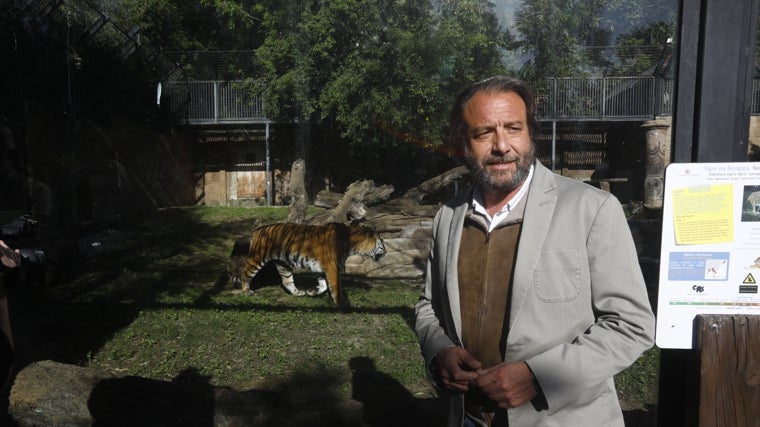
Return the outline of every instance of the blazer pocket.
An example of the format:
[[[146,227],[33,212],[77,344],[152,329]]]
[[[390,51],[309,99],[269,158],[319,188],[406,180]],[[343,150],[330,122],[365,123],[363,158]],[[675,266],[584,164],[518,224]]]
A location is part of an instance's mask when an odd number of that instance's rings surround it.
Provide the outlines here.
[[[537,298],[543,302],[554,303],[569,302],[574,300],[580,295],[582,287],[584,266],[582,252],[578,250],[562,250],[560,251],[548,251],[541,254],[534,278],[534,282]]]

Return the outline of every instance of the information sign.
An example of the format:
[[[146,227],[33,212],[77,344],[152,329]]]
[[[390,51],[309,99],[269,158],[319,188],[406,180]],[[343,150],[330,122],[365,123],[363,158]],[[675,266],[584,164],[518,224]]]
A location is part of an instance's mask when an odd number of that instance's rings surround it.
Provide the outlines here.
[[[760,163],[745,162],[741,163],[672,163],[666,168],[658,297],[656,341],[658,347],[687,349],[693,347],[693,323],[697,314],[760,314],[760,296],[757,282],[760,278]]]

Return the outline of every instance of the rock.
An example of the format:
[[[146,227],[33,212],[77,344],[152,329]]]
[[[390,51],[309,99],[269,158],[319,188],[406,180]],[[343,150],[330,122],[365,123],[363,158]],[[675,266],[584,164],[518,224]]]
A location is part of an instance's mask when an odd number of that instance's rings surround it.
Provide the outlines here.
[[[12,387],[9,399],[9,412],[14,419],[21,427],[44,426],[91,426],[92,422],[88,406],[88,401],[91,391],[101,378],[93,371],[73,365],[68,365],[50,361],[42,361],[31,364],[18,373]]]

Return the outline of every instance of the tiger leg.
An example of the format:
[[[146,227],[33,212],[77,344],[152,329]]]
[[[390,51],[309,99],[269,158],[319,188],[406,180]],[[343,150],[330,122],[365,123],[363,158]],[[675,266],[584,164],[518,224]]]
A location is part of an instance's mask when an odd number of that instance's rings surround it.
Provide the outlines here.
[[[318,284],[316,288],[311,289],[307,290],[307,294],[310,296],[317,296],[321,295],[327,291],[328,287],[327,280],[323,277],[318,277],[317,282],[318,280]]]
[[[280,264],[275,264],[276,268],[281,278],[283,287],[285,287],[292,295],[297,296],[302,296],[306,295],[306,292],[297,288],[294,283],[294,279],[292,270],[288,267],[284,265]]]
[[[340,277],[340,272],[336,265],[331,267],[326,268],[326,277],[330,292],[330,295],[334,304],[339,307],[345,306],[347,302],[341,286]]]
[[[243,294],[247,294],[251,295],[253,292],[250,287],[252,280],[260,270],[260,266],[254,263],[249,263],[247,268],[241,268],[242,272],[238,277],[234,279],[236,284],[239,284],[241,287],[241,291]]]
[[[250,283],[251,281],[244,278],[241,281],[241,289],[242,293],[247,294],[251,294]]]

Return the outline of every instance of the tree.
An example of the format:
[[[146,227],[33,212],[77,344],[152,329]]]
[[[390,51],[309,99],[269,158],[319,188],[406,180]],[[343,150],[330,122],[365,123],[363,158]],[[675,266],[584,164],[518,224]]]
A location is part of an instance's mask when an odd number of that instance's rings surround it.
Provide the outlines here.
[[[521,8],[517,10],[515,18],[517,29],[522,37],[524,53],[531,55],[521,71],[521,76],[527,80],[536,80],[542,77],[556,77],[575,76],[586,73],[589,62],[585,60],[583,46],[590,45],[607,44],[609,39],[609,30],[599,25],[607,0],[572,0],[560,2],[553,0],[523,0]]]
[[[527,80],[536,80],[547,77],[560,77],[611,74],[620,74],[620,66],[632,71],[651,66],[651,60],[644,64],[633,65],[639,56],[631,58],[624,48],[614,51],[609,47],[630,44],[639,36],[636,32],[653,31],[659,34],[663,28],[674,25],[675,11],[673,3],[656,0],[570,0],[566,1],[548,0],[523,0],[515,16],[516,23],[523,51],[527,58],[520,75]],[[666,39],[661,39],[658,44],[664,45]],[[651,22],[663,22],[663,27]],[[624,57],[614,56],[615,51]]]
[[[631,76],[646,72],[651,73],[653,69],[662,58],[663,54],[669,51],[666,41],[674,36],[674,27],[673,23],[658,21],[642,26],[636,27],[628,33],[619,37],[615,49],[616,55],[620,61],[614,74]]]
[[[299,119],[314,122],[335,140],[326,142],[336,146],[344,140],[354,154],[365,159],[370,167],[411,156],[421,147],[431,149],[440,145],[451,100],[465,83],[503,71],[500,59],[509,39],[499,27],[488,2],[480,0],[445,1],[434,4],[426,0],[393,1],[389,0],[336,0],[303,2],[294,1],[262,3],[262,24],[266,29],[265,39],[256,52],[264,71],[261,77],[270,114],[280,117],[295,112]],[[393,169],[393,164],[386,164],[384,169]]]
[[[113,0],[102,0],[99,6],[103,11],[126,28],[139,28],[141,32],[150,36],[156,44],[169,51],[192,51],[250,49],[260,36],[255,31],[255,17],[246,12],[243,5],[232,2],[214,2],[210,0],[199,1],[195,0],[124,0],[117,2]]]
[[[464,85],[487,76],[506,72],[501,64],[504,52],[517,47],[514,36],[499,25],[489,0],[232,0],[204,0],[199,3],[185,0],[124,0],[120,14],[147,32],[169,49],[254,49],[259,72],[249,77],[252,90],[264,94],[267,112],[271,118],[311,123],[318,128],[315,134],[323,136],[321,150],[334,151],[347,147],[353,156],[380,170],[382,163],[408,158],[414,164],[421,163],[416,157],[419,150],[430,151],[440,147],[451,101]]]

